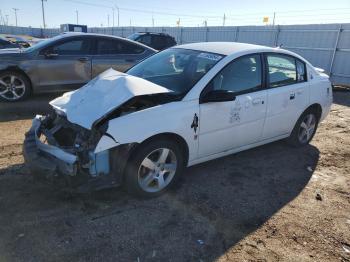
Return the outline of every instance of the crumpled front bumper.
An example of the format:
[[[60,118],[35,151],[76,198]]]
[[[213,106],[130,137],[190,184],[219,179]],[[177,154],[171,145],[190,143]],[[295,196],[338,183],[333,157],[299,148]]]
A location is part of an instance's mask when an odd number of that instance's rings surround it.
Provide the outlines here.
[[[43,116],[37,115],[33,120],[31,129],[25,134],[25,140],[23,146],[23,152],[25,163],[33,174],[47,177],[54,176],[64,175],[75,176],[77,173],[77,156],[73,154],[67,152],[57,147],[47,144],[43,143],[40,139],[40,129],[42,117]]]

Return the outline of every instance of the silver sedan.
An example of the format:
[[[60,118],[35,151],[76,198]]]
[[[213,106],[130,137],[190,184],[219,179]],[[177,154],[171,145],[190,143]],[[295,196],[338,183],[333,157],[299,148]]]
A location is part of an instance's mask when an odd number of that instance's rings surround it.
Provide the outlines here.
[[[39,43],[27,49],[5,49],[0,51],[0,100],[7,101],[18,101],[24,99],[34,92],[42,92],[74,89],[80,87],[102,72],[110,68],[124,72],[132,66],[147,57],[155,53],[156,50],[134,41],[114,36],[95,34],[69,33],[57,36]]]

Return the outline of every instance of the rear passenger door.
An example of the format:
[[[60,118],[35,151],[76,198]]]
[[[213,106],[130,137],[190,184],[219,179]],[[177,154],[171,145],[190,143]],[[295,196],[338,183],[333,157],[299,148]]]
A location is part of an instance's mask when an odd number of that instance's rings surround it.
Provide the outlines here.
[[[268,105],[266,118],[263,135],[263,139],[267,139],[285,135],[291,132],[297,120],[308,104],[309,97],[309,93],[305,63],[294,57],[289,55],[274,53],[266,53],[265,58],[267,71],[268,87]]]
[[[119,39],[99,38],[95,38],[95,52],[92,58],[92,77],[94,77],[108,69],[112,68],[118,71],[124,72],[132,66],[144,58],[145,49],[141,46]]]

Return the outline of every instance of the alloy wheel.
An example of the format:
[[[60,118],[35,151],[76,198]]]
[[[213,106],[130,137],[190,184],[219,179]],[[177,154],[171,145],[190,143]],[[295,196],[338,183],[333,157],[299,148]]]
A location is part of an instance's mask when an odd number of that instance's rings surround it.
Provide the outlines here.
[[[171,149],[165,148],[160,148],[153,151],[145,157],[143,161],[142,161],[138,170],[138,181],[140,186],[144,191],[153,193],[158,192],[164,189],[171,182],[175,175],[177,168],[177,159],[175,153]]]
[[[0,96],[6,100],[13,101],[22,98],[25,93],[25,84],[23,80],[17,76],[10,74],[9,75],[5,75],[1,76],[0,81]]]
[[[299,141],[303,144],[307,143],[312,137],[315,131],[316,127],[316,119],[315,115],[310,113],[306,115],[300,125],[298,136]]]

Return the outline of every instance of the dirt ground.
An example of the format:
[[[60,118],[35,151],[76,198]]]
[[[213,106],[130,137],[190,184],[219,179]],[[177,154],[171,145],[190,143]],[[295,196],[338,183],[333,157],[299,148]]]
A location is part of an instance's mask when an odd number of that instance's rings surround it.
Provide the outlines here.
[[[31,100],[16,104],[0,104],[0,261],[214,261],[350,261],[350,92],[336,92],[331,113],[321,125],[311,145],[297,149],[289,147],[282,141],[195,166],[187,169],[179,188],[156,199],[140,200],[131,197],[119,189],[109,190],[68,198],[61,192],[47,185],[34,182],[23,164],[21,149],[25,131],[29,128],[33,114],[47,111],[47,103],[52,97],[38,96]]]

